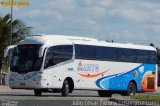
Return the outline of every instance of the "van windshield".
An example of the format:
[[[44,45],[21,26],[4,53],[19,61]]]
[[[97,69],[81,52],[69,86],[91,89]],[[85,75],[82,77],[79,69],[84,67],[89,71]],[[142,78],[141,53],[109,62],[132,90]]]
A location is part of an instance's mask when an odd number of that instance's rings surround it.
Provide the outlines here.
[[[41,46],[42,45],[35,45],[31,44],[33,45],[19,45],[14,49],[11,61],[10,70],[14,72],[27,72],[36,71],[40,70],[42,63],[42,58],[39,58],[39,50]]]

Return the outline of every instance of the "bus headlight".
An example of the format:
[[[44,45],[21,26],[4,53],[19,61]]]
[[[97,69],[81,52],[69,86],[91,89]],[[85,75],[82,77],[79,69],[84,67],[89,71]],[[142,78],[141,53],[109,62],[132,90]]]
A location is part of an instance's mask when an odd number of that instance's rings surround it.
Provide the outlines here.
[[[34,81],[40,81],[41,80],[41,76],[38,76],[32,79]]]

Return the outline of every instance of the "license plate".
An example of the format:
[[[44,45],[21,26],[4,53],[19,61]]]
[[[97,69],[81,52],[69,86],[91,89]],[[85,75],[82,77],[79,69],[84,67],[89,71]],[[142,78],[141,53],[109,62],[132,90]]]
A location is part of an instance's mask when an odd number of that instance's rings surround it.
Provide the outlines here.
[[[20,83],[20,86],[25,86],[25,83]]]

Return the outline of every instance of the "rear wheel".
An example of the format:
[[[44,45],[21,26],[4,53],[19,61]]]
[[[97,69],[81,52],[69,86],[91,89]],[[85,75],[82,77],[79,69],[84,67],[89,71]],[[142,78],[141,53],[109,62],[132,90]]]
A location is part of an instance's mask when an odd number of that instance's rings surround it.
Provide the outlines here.
[[[40,89],[34,89],[34,92],[35,96],[41,96],[42,94],[42,90]]]
[[[99,90],[98,93],[99,96],[102,97],[111,97],[112,96],[112,92],[109,91]]]
[[[64,80],[63,86],[61,92],[62,96],[65,96],[63,97],[68,96],[69,92],[69,85],[67,79],[65,82]]]
[[[136,85],[132,82],[130,82],[128,86],[128,87],[127,91],[121,94],[121,95],[126,96],[134,96],[136,93]]]

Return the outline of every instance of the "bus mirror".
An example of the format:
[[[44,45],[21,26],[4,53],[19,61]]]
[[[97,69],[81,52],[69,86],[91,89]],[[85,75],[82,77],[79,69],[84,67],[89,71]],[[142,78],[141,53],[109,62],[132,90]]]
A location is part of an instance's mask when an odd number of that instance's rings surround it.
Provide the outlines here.
[[[11,48],[12,49],[16,47],[16,45],[10,45],[12,46],[8,46],[8,47],[4,49],[4,58],[6,58],[8,54],[8,52]]]
[[[43,56],[44,51],[46,47],[45,45],[44,45],[40,47],[39,54],[39,58]]]

